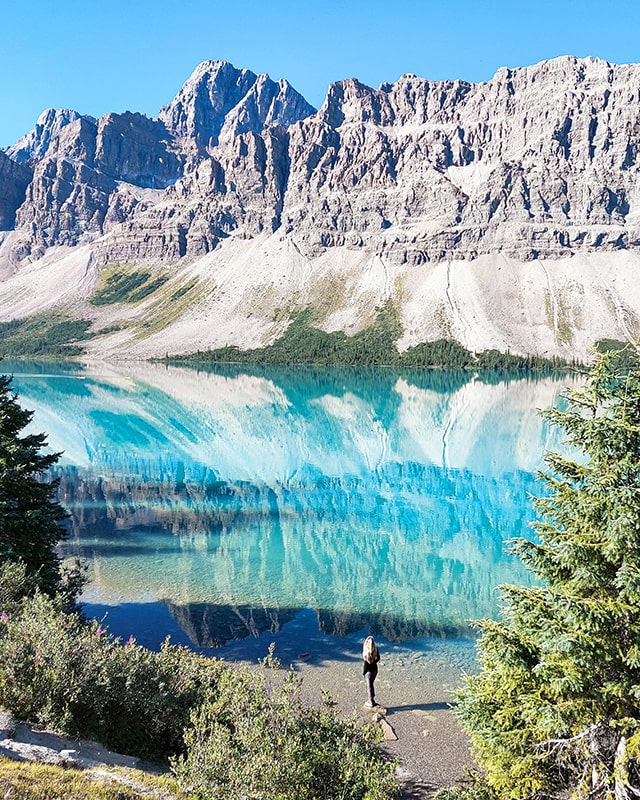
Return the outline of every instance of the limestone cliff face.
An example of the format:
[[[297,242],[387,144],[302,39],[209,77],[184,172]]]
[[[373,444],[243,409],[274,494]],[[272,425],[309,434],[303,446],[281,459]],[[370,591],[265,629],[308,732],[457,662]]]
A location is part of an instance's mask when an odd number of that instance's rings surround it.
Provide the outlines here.
[[[435,82],[408,75],[374,90],[353,79],[331,85],[324,106],[317,112],[288,84],[216,61],[202,63],[155,121],[138,114],[108,114],[97,122],[69,111],[44,113],[33,131],[6,152],[12,160],[34,164],[34,176],[15,224],[34,245],[73,244],[124,223],[124,229],[100,249],[103,259],[160,257],[165,243],[171,258],[207,252],[231,231],[241,229],[248,235],[282,226],[296,235],[311,251],[342,244],[384,251],[398,262],[419,263],[499,251],[525,259],[562,255],[579,249],[637,247],[640,237],[637,161],[640,148],[640,67],[566,57],[520,70],[501,69],[489,83]],[[167,190],[142,202],[130,187]]]
[[[332,85],[322,108],[313,115],[296,100],[287,114],[271,82],[260,78],[249,87],[246,73],[225,65],[198,69],[174,102],[160,113],[170,131],[195,146],[201,158],[152,213],[138,208],[126,228],[127,253],[135,258],[157,255],[145,245],[149,233],[180,214],[186,255],[204,253],[222,233],[240,229],[248,236],[269,227],[284,227],[312,257],[327,248],[344,245],[383,253],[394,262],[417,264],[498,252],[524,260],[560,256],[579,251],[636,247],[640,241],[637,166],[640,137],[640,66],[614,66],[602,61],[563,58],[524,69],[499,71],[489,83],[434,82],[408,75],[374,90],[352,79]],[[121,256],[122,238],[100,249],[106,262]],[[287,134],[273,133],[274,121],[282,125]],[[213,92],[224,75],[225,93]]]
[[[232,138],[227,146],[216,151],[216,155],[202,160],[182,179],[166,191],[159,202],[142,213],[135,214],[96,245],[96,254],[101,263],[153,258],[170,260],[185,257],[197,257],[208,253],[235,231],[249,237],[266,231],[273,232],[279,228],[288,173],[288,134],[282,127],[274,126],[260,135],[249,131]]]
[[[27,166],[17,163],[0,151],[0,230],[8,230],[14,226],[16,210],[24,201],[27,187],[31,180],[33,174]]]
[[[602,61],[564,58],[525,69],[500,70],[488,84],[438,83],[408,76],[375,91],[352,80],[333,86],[319,114],[295,125],[291,132],[291,173],[283,218],[284,224],[303,233],[309,243],[329,246],[343,242],[390,251],[393,259],[414,263],[455,258],[473,258],[482,253],[499,252],[524,259],[559,256],[583,249],[636,247],[640,236],[637,171],[640,124],[640,66],[616,67]]]
[[[33,178],[28,188],[25,201],[16,215],[16,226],[25,236],[29,252],[37,256],[52,244],[75,245],[88,237],[99,236],[111,227],[126,220],[138,205],[146,205],[143,194],[135,189],[164,189],[181,174],[184,158],[173,146],[162,122],[150,120],[139,114],[107,114],[97,122],[80,116],[63,126],[49,143],[42,158],[35,160]]]
[[[315,111],[286,81],[276,82],[225,62],[206,62],[199,66],[171,103],[162,109],[156,121],[139,114],[108,114],[97,121],[70,111],[44,111],[35,129],[6,151],[12,163],[26,162],[35,166],[33,176],[18,215],[15,206],[0,230],[15,226],[20,233],[20,255],[40,256],[51,245],[75,245],[98,237],[117,225],[125,223],[112,250],[103,251],[106,259],[116,258],[126,251],[129,258],[175,256],[205,252],[216,245],[220,236],[247,223],[249,232],[278,226],[288,157],[285,127]],[[137,214],[158,203],[160,207],[139,225],[130,225]],[[210,194],[230,194],[230,202],[211,203]],[[184,176],[180,187],[163,195],[144,190],[165,190]],[[133,229],[142,237],[142,243],[129,234]],[[220,141],[228,146],[217,153]]]
[[[522,69],[500,69],[489,82],[433,81],[409,75],[375,89],[351,79],[333,84],[317,112],[289,84],[218,61],[203,62],[155,120],[134,113],[108,114],[97,121],[68,110],[44,112],[33,131],[0,155],[0,232],[0,273],[28,282],[30,265],[55,263],[54,247],[72,248],[98,270],[106,264],[143,262],[175,275],[176,289],[199,282],[198,305],[183,308],[183,321],[170,329],[177,351],[227,344],[258,347],[282,333],[287,311],[309,306],[323,309],[325,329],[354,332],[370,322],[375,307],[391,298],[402,313],[403,348],[430,338],[456,338],[472,348],[487,346],[544,354],[583,355],[597,337],[630,338],[640,336],[640,291],[636,299],[636,255],[640,255],[640,65],[613,65],[601,60],[564,57]],[[33,290],[0,286],[0,316],[7,317],[53,303],[47,296],[18,306],[11,299]],[[138,355],[166,352],[166,333],[154,342],[144,330],[129,340]],[[76,258],[73,274],[87,275]],[[127,347],[123,333],[111,347]],[[91,290],[83,276],[83,298]]]

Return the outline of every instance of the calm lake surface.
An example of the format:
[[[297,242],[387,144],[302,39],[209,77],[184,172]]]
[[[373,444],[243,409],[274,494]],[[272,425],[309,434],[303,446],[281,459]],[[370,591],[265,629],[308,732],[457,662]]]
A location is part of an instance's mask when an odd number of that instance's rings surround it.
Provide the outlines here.
[[[12,372],[22,406],[35,411],[32,431],[46,431],[51,448],[64,453],[54,473],[61,480],[59,497],[72,516],[64,554],[87,560],[91,579],[82,598],[90,614],[104,619],[112,633],[156,648],[165,637],[217,655],[249,658],[263,653],[272,641],[286,653],[306,651],[343,640],[354,642],[370,631],[389,647],[404,646],[421,653],[439,640],[459,654],[472,652],[470,620],[497,615],[497,585],[529,580],[520,563],[505,552],[505,543],[514,536],[531,535],[531,495],[543,491],[535,476],[546,450],[560,449],[559,433],[545,426],[536,409],[555,405],[571,377],[537,379],[492,378],[492,383],[468,374],[384,370],[223,368],[207,373],[155,365],[72,367],[3,362],[2,372]]]

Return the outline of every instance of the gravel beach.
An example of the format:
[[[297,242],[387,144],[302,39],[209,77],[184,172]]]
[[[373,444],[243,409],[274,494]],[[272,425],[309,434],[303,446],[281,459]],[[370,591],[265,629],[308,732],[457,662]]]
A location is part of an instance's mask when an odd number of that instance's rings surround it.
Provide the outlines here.
[[[386,710],[387,736],[380,746],[398,762],[398,773],[405,800],[430,797],[437,789],[463,782],[474,765],[467,738],[450,709],[455,702],[454,691],[460,686],[463,673],[476,671],[475,644],[471,639],[445,640],[422,640],[418,643],[396,644],[377,639],[382,654],[375,686],[377,702]],[[293,641],[280,640],[276,646],[276,656],[280,658],[283,666],[292,665],[302,678],[303,696],[306,702],[317,703],[324,688],[333,699],[340,713],[346,716],[355,713],[363,720],[371,719],[373,713],[363,708],[367,695],[362,671],[361,650],[364,634],[335,637],[318,635],[307,639],[307,652],[292,653]],[[223,657],[233,660],[229,652]]]
[[[355,715],[363,721],[374,719],[382,726],[385,737],[380,745],[389,756],[398,762],[397,772],[404,800],[420,800],[431,797],[438,789],[463,782],[474,765],[469,749],[468,740],[451,711],[455,689],[460,686],[463,672],[472,672],[476,667],[473,640],[427,640],[401,645],[379,640],[381,659],[375,685],[377,702],[387,711],[383,716],[363,708],[367,695],[362,671],[361,648],[364,635],[358,634],[341,637],[328,636],[318,632],[311,636],[303,618],[286,631],[274,637],[267,635],[230,644],[216,655],[227,661],[254,665],[268,654],[270,640],[276,639],[276,656],[284,668],[292,666],[301,677],[303,700],[310,704],[320,703],[323,689],[328,692],[342,717]],[[67,750],[77,758],[109,764],[115,756],[91,742],[80,742],[17,725],[16,735],[0,743],[0,755],[56,762],[64,761]],[[299,625],[306,631],[303,638],[295,628]],[[40,753],[38,749],[53,748],[52,752]],[[302,639],[307,648],[303,651],[298,647]],[[0,739],[10,735],[5,730]]]

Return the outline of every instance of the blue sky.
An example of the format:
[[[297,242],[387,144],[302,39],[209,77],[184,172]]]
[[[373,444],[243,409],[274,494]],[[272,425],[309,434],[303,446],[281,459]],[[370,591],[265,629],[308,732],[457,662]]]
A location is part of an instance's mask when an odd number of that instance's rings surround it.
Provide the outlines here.
[[[73,0],[2,0],[0,15],[3,42],[0,51],[0,79],[2,106],[0,117],[0,147],[10,144],[33,127],[41,111],[48,107],[69,108],[98,117],[107,112],[138,111],[154,117],[162,105],[169,102],[197,64],[206,59],[223,59],[276,79],[284,77],[314,105],[321,105],[330,82],[353,76],[374,87],[410,72],[429,79],[460,78],[476,82],[490,79],[500,66],[524,66],[560,55],[597,56],[616,63],[640,62],[640,4],[635,0],[620,0],[616,3],[587,0],[541,0],[526,2],[495,0],[367,0],[318,2],[299,0],[224,0],[108,0],[102,3]]]

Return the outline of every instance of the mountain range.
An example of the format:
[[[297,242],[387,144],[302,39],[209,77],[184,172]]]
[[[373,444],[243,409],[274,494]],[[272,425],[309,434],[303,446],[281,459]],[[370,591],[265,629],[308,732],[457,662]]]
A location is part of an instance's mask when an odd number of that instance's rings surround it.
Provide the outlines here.
[[[525,354],[586,358],[599,338],[637,341],[640,331],[640,193],[640,65],[615,65],[601,60],[563,57],[524,68],[501,68],[489,82],[433,81],[407,74],[376,89],[350,79],[331,84],[322,107],[316,111],[291,85],[218,60],[201,63],[169,104],[153,120],[139,113],[110,113],[97,120],[70,109],[46,110],[29,133],[0,153],[0,322],[44,314],[90,320],[92,336],[85,344],[87,357],[138,359],[234,345],[244,349],[265,346],[281,336],[297,312],[307,309],[316,328],[351,335],[371,325],[381,307],[391,304],[400,320],[399,350],[445,337],[474,350],[493,348]]]

